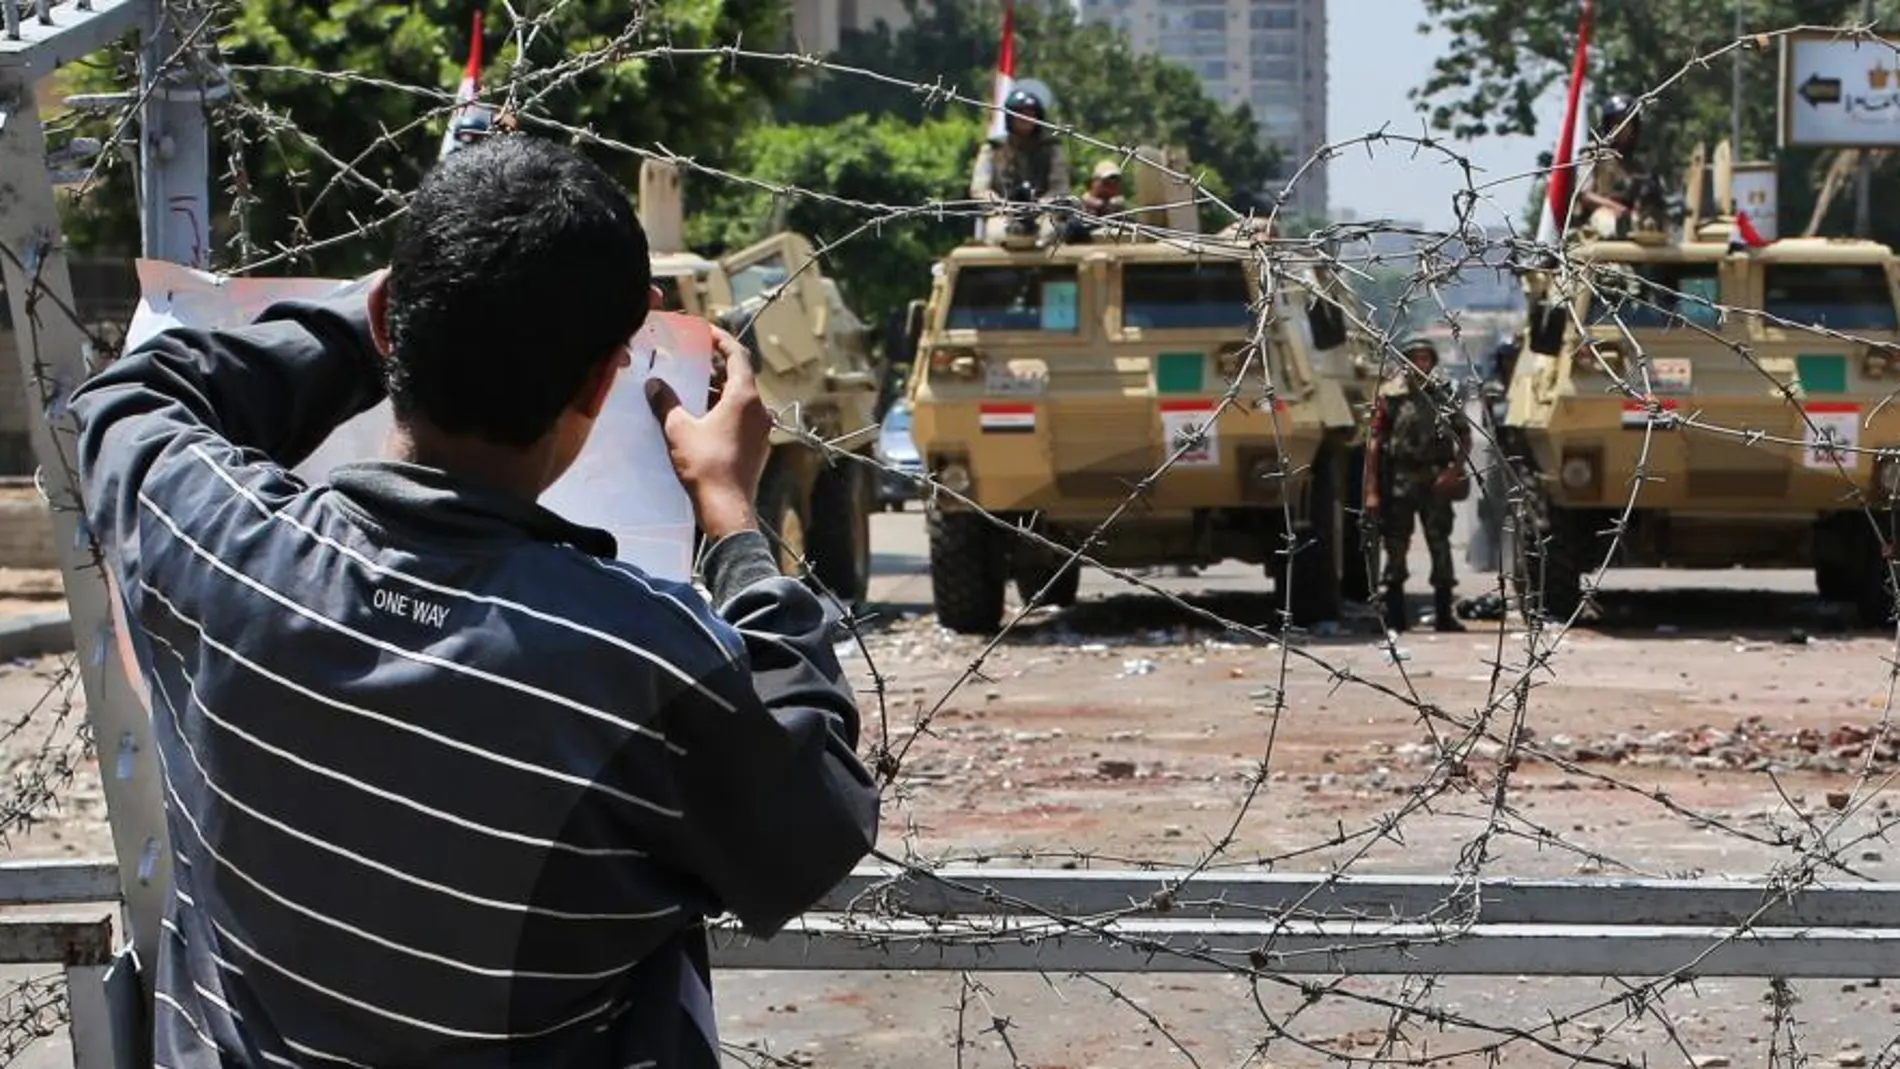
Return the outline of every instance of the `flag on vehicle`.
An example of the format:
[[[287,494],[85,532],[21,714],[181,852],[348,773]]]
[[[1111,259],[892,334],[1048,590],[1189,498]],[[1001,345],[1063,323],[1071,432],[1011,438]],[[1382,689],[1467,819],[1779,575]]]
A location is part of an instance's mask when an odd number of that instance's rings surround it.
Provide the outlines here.
[[[1735,222],[1730,234],[1728,246],[1730,252],[1734,252],[1765,247],[1770,243],[1761,236],[1749,219],[1746,212],[1738,207],[1735,214]]]
[[[993,110],[987,139],[998,143],[1007,137],[1006,116],[1002,109],[1014,87],[1014,7],[1013,0],[1005,0],[1003,30],[998,64],[993,83]]]
[[[1593,19],[1593,0],[1580,0],[1580,17],[1567,94],[1563,124],[1560,131],[1548,181],[1545,201],[1540,218],[1537,239],[1541,245],[1554,245],[1560,241],[1567,225],[1576,178],[1574,163],[1579,128],[1588,136],[1587,117],[1580,105],[1587,76],[1588,51]]]
[[[472,32],[467,60],[462,78],[455,94],[457,105],[451,112],[439,155],[445,157],[455,150],[465,139],[461,136],[466,129],[485,125],[486,111],[475,104],[480,88],[480,74],[482,66],[482,12],[479,7],[474,11]]]

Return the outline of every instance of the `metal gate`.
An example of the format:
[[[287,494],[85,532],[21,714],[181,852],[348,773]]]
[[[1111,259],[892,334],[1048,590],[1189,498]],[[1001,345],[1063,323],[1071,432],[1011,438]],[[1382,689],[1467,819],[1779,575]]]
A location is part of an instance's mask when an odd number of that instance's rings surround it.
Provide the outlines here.
[[[973,867],[933,869],[863,868],[774,940],[752,940],[725,923],[714,924],[715,962],[725,968],[785,970],[893,969],[1024,972],[1247,972],[1303,975],[1516,974],[1595,976],[1900,977],[1900,883],[1793,887],[1771,881],[1519,880],[1149,871],[1036,871]],[[31,406],[43,414],[31,438],[55,524],[89,717],[100,754],[116,857],[83,862],[0,863],[0,906],[69,906],[71,914],[0,920],[0,964],[56,963],[66,970],[76,1063],[82,1069],[115,1065],[105,993],[111,962],[128,945],[149,963],[170,873],[156,766],[148,726],[120,657],[98,548],[80,518],[65,397],[94,367],[77,319],[33,86],[51,70],[136,31],[142,59],[138,103],[141,218],[145,256],[205,268],[209,217],[207,127],[201,103],[224,90],[219,73],[193,60],[194,8],[174,0],[36,0],[29,15],[8,1],[0,50],[0,164],[9,194],[0,204],[0,261]]]

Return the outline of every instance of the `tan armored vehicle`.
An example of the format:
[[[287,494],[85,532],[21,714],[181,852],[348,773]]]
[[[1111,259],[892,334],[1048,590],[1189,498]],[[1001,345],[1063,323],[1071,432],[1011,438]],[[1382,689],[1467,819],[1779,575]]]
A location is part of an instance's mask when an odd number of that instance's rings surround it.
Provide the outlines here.
[[[999,627],[1010,581],[1024,602],[1065,605],[1075,599],[1080,571],[1006,527],[1020,525],[1113,567],[1214,563],[1229,558],[1265,565],[1284,596],[1290,512],[1294,551],[1293,611],[1299,622],[1331,620],[1338,614],[1343,487],[1357,421],[1331,365],[1347,339],[1340,312],[1289,284],[1272,301],[1262,363],[1257,354],[1232,403],[1222,399],[1255,346],[1259,279],[1246,241],[1197,238],[1190,195],[1163,172],[1143,168],[1138,178],[1139,220],[1184,236],[1162,241],[1132,237],[1126,229],[1054,246],[970,243],[939,262],[930,296],[919,309],[911,377],[912,435],[926,469],[951,494],[936,493],[928,514],[933,598],[940,623],[961,632],[986,633]]]
[[[783,425],[794,420],[807,433],[863,458],[829,456],[789,428],[773,431],[773,451],[758,494],[759,515],[776,539],[782,572],[799,575],[804,559],[817,582],[848,605],[865,598],[870,574],[870,521],[878,473],[872,462],[881,371],[868,346],[865,324],[844,304],[835,282],[819,272],[810,242],[798,234],[782,233],[714,261],[684,250],[678,169],[651,159],[641,166],[639,208],[652,252],[653,273],[667,308],[705,317],[734,332],[757,354],[757,382],[764,399]]]
[[[1580,603],[1580,580],[1604,564],[1672,568],[1813,567],[1822,596],[1852,602],[1870,625],[1887,619],[1887,591],[1872,523],[1857,497],[1884,509],[1900,474],[1890,460],[1829,448],[1832,443],[1864,449],[1900,444],[1900,407],[1886,402],[1900,375],[1897,260],[1889,247],[1865,240],[1802,237],[1731,250],[1732,218],[1701,221],[1695,197],[1679,238],[1639,233],[1624,241],[1585,236],[1568,249],[1573,271],[1532,273],[1525,279],[1530,315],[1509,396],[1507,444],[1530,484],[1531,512],[1543,539],[1514,538],[1507,523],[1506,550],[1526,611],[1566,620]],[[1714,160],[1715,204],[1728,204],[1726,145]],[[1614,541],[1606,533],[1634,501],[1628,524]],[[1700,159],[1690,167],[1688,190],[1702,189]]]

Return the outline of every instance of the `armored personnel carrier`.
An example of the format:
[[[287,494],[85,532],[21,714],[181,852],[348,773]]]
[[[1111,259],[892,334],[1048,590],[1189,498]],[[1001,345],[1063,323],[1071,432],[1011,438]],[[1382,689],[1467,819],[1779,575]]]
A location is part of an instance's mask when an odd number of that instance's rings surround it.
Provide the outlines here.
[[[1008,528],[1021,527],[1113,567],[1209,564],[1232,558],[1265,566],[1298,622],[1327,621],[1338,616],[1344,537],[1342,497],[1354,469],[1350,450],[1361,422],[1340,382],[1365,377],[1347,354],[1346,315],[1325,297],[1324,279],[1284,283],[1264,302],[1251,244],[1235,235],[1198,237],[1190,189],[1167,174],[1185,170],[1185,159],[1144,148],[1141,158],[1166,161],[1166,170],[1138,165],[1135,218],[1147,229],[1105,228],[1089,240],[1040,247],[1032,225],[1023,238],[959,246],[938,263],[929,297],[917,307],[911,372],[912,434],[927,471],[944,488],[927,507],[932,591],[939,622],[956,631],[987,634],[999,626],[1012,580],[1022,600],[1065,605],[1075,600],[1080,575],[1065,556]]]
[[[1863,504],[1887,508],[1900,477],[1894,461],[1851,450],[1900,444],[1900,407],[1885,403],[1900,372],[1897,258],[1887,246],[1866,240],[1800,236],[1749,248],[1730,216],[1700,219],[1703,165],[1700,150],[1687,175],[1690,208],[1678,234],[1639,232],[1612,241],[1586,232],[1567,248],[1568,269],[1535,270],[1524,278],[1530,311],[1504,421],[1509,450],[1526,482],[1530,527],[1520,536],[1506,523],[1506,554],[1525,613],[1568,619],[1580,605],[1583,577],[1605,565],[1687,568],[1812,567],[1822,596],[1852,602],[1869,625],[1888,619],[1889,595],[1875,527]],[[1713,203],[1728,205],[1729,168],[1725,144],[1714,158]]]
[[[675,166],[650,159],[642,164],[638,206],[650,245],[654,276],[666,308],[698,315],[720,324],[748,344],[757,357],[756,380],[765,403],[784,420],[794,418],[805,433],[784,427],[773,431],[773,448],[757,499],[760,518],[775,537],[781,572],[796,576],[808,563],[811,576],[846,605],[865,598],[870,575],[870,513],[874,511],[877,470],[873,461],[882,370],[868,343],[866,326],[845,304],[835,282],[821,274],[808,239],[787,231],[715,260],[685,250],[679,176]],[[827,456],[805,434],[833,443],[856,457]]]

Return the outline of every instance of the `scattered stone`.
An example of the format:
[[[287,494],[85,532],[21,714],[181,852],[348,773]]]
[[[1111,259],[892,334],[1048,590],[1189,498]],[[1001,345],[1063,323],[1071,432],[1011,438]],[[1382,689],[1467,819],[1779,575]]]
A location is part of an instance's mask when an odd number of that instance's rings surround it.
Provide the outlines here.
[[[1154,661],[1145,658],[1125,659],[1119,677],[1124,678],[1150,675],[1157,669]]]
[[[1693,1065],[1698,1069],[1724,1069],[1731,1064],[1730,1057],[1723,1055],[1700,1055],[1693,1058]]]
[[[1136,764],[1132,760],[1108,759],[1099,762],[1097,766],[1097,773],[1105,778],[1118,780],[1132,778],[1136,771]]]
[[[1840,1051],[1834,1057],[1835,1064],[1846,1069],[1855,1069],[1866,1065],[1866,1056],[1864,1052],[1858,1049]]]

